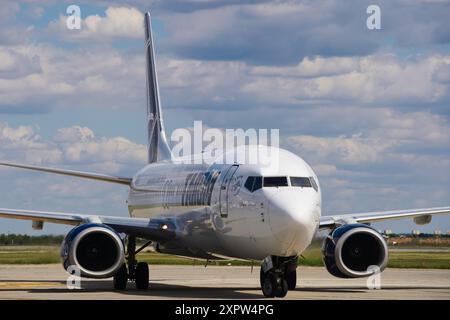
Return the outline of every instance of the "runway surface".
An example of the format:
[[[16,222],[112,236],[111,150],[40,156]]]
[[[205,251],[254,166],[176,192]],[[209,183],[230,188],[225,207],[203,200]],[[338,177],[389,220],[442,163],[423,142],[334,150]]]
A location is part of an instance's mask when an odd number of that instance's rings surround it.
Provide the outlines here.
[[[166,299],[259,299],[264,298],[259,288],[259,268],[255,267],[252,274],[250,267],[186,266],[168,266],[158,265],[150,266],[150,289],[146,291],[136,291],[132,282],[128,284],[128,290],[120,292],[112,291],[112,280],[81,280],[81,289],[68,290],[66,283],[68,274],[63,270],[61,265],[0,265],[0,299]],[[296,290],[290,291],[285,299],[446,299],[450,299],[450,270],[388,269],[381,274],[381,290],[368,290],[365,279],[340,279],[330,276],[324,268],[312,267],[298,267],[298,284]]]

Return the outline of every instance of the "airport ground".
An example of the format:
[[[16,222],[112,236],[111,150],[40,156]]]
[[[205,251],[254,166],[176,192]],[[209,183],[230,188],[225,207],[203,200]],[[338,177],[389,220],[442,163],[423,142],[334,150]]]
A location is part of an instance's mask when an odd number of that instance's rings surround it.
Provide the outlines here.
[[[259,286],[259,267],[256,263],[253,270],[247,261],[222,261],[219,266],[212,263],[205,268],[204,262],[148,252],[139,254],[139,260],[150,263],[150,289],[144,292],[134,290],[133,284],[129,283],[128,291],[116,292],[112,290],[112,279],[92,280],[82,279],[81,290],[69,290],[66,285],[68,276],[59,262],[59,246],[0,246],[0,299],[178,299],[263,299]],[[415,246],[390,248],[390,268],[381,274],[381,290],[368,290],[365,279],[339,279],[329,275],[322,265],[320,247],[316,245],[307,250],[299,261],[302,265],[298,268],[298,285],[296,290],[288,292],[287,299],[450,299],[450,247],[433,247]]]
[[[67,274],[59,264],[39,265],[0,265],[0,299],[80,299],[84,300],[105,299],[263,299],[259,286],[259,269],[255,267],[252,273],[250,266],[217,266],[185,265],[150,265],[150,289],[145,291],[137,291],[130,282],[126,291],[112,291],[112,280],[82,280],[80,289],[67,289]],[[425,299],[436,300],[441,299],[450,300],[450,270],[442,269],[405,269],[389,268],[381,274],[381,290],[369,290],[365,279],[340,279],[332,277],[323,267],[316,267],[300,266],[298,270],[298,284],[296,289],[288,293],[286,299]]]

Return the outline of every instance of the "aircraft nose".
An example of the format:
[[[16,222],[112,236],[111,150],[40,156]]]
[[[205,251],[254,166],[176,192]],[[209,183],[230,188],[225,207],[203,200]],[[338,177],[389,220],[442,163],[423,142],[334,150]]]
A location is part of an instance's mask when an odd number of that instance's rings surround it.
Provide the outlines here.
[[[300,190],[281,190],[268,197],[270,227],[275,238],[279,241],[282,253],[279,255],[295,255],[301,252],[309,245],[315,234],[318,225],[320,213],[320,207],[314,195]]]

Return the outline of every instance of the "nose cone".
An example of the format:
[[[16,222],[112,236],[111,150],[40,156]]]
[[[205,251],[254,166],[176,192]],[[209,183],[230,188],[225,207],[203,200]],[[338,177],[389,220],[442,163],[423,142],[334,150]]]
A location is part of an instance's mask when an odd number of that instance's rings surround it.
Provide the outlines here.
[[[268,196],[270,225],[273,235],[279,242],[279,255],[288,256],[300,254],[311,242],[316,232],[318,226],[320,215],[320,204],[313,188],[305,189],[290,188],[285,190],[281,189]]]

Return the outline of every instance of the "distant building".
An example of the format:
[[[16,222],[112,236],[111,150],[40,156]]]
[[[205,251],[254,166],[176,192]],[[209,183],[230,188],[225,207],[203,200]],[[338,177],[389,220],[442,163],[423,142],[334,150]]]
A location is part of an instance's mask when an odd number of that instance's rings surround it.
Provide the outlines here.
[[[417,236],[419,236],[421,234],[420,230],[412,230],[412,235]]]
[[[391,235],[393,233],[391,229],[385,229],[383,232],[383,234],[387,235]]]

